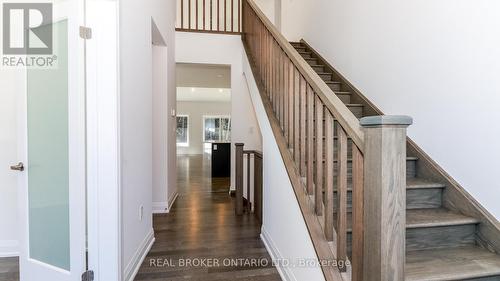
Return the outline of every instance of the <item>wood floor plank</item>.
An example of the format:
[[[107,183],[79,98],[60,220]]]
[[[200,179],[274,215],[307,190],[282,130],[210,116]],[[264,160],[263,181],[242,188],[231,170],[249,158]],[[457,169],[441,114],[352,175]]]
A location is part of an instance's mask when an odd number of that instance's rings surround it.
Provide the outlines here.
[[[229,178],[223,179],[210,179],[210,162],[208,158],[200,156],[178,156],[178,189],[179,195],[169,214],[155,215],[153,219],[156,241],[141,267],[135,279],[151,281],[167,280],[171,281],[184,280],[216,281],[230,280],[245,281],[249,280],[264,281],[282,280],[277,271],[272,265],[272,261],[263,243],[260,239],[260,222],[251,214],[246,214],[242,216],[236,216],[234,212],[234,201],[229,194]],[[190,265],[181,264],[181,260],[194,259],[209,261],[213,264]],[[169,261],[168,265],[159,266],[154,264],[155,260]],[[246,264],[247,260],[253,261],[255,264]],[[233,264],[227,262],[232,260]]]
[[[19,279],[19,259],[16,257],[10,257],[8,258],[0,258],[0,281],[18,281]]]

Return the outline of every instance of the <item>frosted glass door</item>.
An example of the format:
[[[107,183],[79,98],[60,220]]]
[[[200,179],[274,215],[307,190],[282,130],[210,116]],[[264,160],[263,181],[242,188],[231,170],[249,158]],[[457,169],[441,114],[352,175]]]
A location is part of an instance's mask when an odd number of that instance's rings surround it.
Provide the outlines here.
[[[57,67],[50,69],[27,69],[27,115],[28,159],[28,213],[29,225],[28,230],[29,258],[65,270],[70,271],[69,197],[68,97],[68,26],[66,19],[53,24],[54,44],[54,53],[57,57]]]
[[[48,34],[52,31],[52,53],[45,55],[53,58],[53,66],[29,67],[23,69],[25,80],[25,93],[19,95],[19,162],[24,163],[24,170],[19,168],[19,199],[20,253],[19,257],[20,271],[20,281],[80,281],[87,267],[86,254],[86,153],[85,61],[84,40],[78,35],[84,19],[84,0],[53,0],[52,19],[39,26],[30,28],[30,35]]]

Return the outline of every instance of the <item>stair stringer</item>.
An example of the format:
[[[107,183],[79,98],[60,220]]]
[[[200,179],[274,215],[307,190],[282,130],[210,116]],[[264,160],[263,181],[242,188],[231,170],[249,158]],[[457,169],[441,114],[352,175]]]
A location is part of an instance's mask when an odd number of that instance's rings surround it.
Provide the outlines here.
[[[273,161],[281,161],[286,170],[301,213],[316,255],[316,258],[321,261],[335,261],[336,258],[330,244],[326,239],[324,235],[322,225],[314,211],[312,203],[303,183],[292,156],[287,146],[278,121],[274,114],[271,103],[266,96],[261,84],[254,77],[255,69],[247,53],[247,48],[243,42],[244,47],[243,60],[243,73],[245,76],[258,121],[263,137],[267,127],[274,137],[275,143],[278,148],[281,159],[273,159]],[[337,267],[333,266],[322,266],[321,271],[326,281],[338,281],[349,280],[341,274]],[[264,172],[264,184],[266,175],[272,177],[273,175],[267,175]],[[259,112],[265,112],[266,119],[261,117],[265,114]],[[269,157],[264,150],[265,158]],[[266,140],[263,139],[264,149]],[[268,187],[264,186],[264,189],[273,187]],[[304,241],[298,241],[300,244]]]
[[[410,138],[408,136],[407,141],[407,156],[418,157],[417,168],[418,174],[422,176],[447,185],[443,193],[443,207],[470,217],[476,218],[481,221],[477,229],[476,238],[478,244],[484,248],[496,253],[500,255],[500,222],[490,213],[471,195],[441,167]],[[311,52],[329,68],[331,69],[337,80],[348,86],[353,95],[351,103],[356,103],[364,105],[366,115],[381,115],[385,114],[367,98],[320,54],[302,38],[300,42],[307,46]]]

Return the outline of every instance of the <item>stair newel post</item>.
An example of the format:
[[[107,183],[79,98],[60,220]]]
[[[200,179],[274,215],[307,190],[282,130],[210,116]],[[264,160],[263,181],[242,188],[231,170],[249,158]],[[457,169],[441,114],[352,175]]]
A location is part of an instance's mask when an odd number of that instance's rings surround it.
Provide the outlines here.
[[[360,123],[363,128],[365,141],[364,154],[364,223],[363,280],[382,281],[404,281],[405,259],[406,191],[406,145],[407,127],[412,124],[412,118],[407,116],[372,116],[360,119]]]
[[[243,168],[243,151],[244,143],[236,143],[235,146],[235,203],[235,209],[236,215],[243,215],[243,183],[244,179]]]

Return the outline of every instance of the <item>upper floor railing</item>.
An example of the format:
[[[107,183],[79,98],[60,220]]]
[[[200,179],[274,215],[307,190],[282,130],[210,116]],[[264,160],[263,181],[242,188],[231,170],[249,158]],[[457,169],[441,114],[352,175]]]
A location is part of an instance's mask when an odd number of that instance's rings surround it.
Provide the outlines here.
[[[237,34],[241,33],[242,24],[241,17],[242,6],[241,0],[177,0],[177,18],[176,29],[179,31],[204,32],[213,33],[222,33]]]

